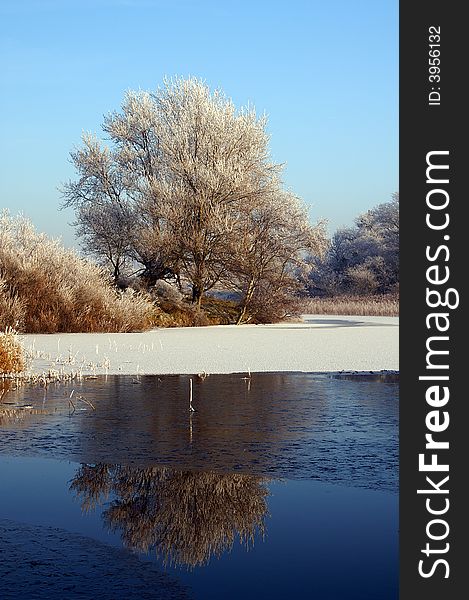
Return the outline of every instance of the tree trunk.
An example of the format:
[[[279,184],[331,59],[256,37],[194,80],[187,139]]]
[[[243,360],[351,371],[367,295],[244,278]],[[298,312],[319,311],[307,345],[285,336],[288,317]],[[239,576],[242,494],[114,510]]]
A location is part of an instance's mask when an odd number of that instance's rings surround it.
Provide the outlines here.
[[[244,318],[245,318],[248,306],[252,299],[253,294],[255,289],[254,280],[251,276],[241,309],[240,313],[236,322],[236,326],[242,324]]]
[[[192,281],[192,303],[197,305],[200,309],[203,294],[204,290],[205,276],[205,266],[203,261],[199,259],[194,261],[195,263],[195,270],[194,275]]]
[[[200,308],[203,294],[201,286],[198,284],[193,284],[192,289],[192,303],[195,304]]]
[[[118,285],[119,278],[120,276],[120,272],[119,265],[115,263],[114,268],[113,277],[115,286],[116,285]]]

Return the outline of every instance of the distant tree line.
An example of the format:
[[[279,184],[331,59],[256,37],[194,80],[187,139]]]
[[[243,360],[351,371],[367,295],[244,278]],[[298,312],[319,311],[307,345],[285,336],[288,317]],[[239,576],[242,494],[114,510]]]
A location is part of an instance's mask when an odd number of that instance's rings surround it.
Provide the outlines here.
[[[397,192],[389,202],[381,204],[357,217],[353,227],[339,229],[332,237],[323,256],[316,256],[308,258],[311,268],[307,283],[310,295],[332,296],[342,294],[353,294],[362,295],[394,293],[399,290],[399,196]]]

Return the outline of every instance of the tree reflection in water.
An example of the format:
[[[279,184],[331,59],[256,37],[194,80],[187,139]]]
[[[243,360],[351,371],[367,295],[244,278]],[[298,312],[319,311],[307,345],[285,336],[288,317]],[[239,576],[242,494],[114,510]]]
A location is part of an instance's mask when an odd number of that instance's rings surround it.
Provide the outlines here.
[[[153,548],[166,565],[184,565],[190,568],[207,564],[211,558],[231,549],[236,538],[247,548],[253,545],[256,535],[264,536],[266,512],[267,478],[241,474],[222,474],[211,472],[195,472],[157,467],[137,468],[121,465],[93,464],[82,464],[72,481],[70,488],[80,498],[83,511],[90,511],[109,497],[113,497],[111,504],[103,513],[103,519],[111,530],[120,532],[124,545],[131,549],[146,552]]]

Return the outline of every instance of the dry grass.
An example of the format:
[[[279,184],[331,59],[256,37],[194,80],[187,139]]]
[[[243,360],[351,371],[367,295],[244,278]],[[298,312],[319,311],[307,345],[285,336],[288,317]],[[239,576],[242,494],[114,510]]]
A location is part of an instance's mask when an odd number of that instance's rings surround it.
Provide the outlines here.
[[[303,308],[303,313],[310,314],[340,315],[355,316],[399,316],[399,297],[396,295],[353,296],[344,296],[346,295],[327,298],[310,298],[304,301]]]
[[[211,325],[227,325],[236,323],[239,313],[239,308],[235,302],[231,300],[226,300],[206,295],[202,301],[202,308],[207,317]]]
[[[65,249],[58,240],[52,240],[43,234],[37,233],[29,221],[21,217],[12,218],[5,211],[0,217],[0,328],[12,326],[23,332],[34,333],[77,332],[121,332],[145,330],[153,325],[157,310],[147,297],[129,290],[124,293],[118,292],[114,289],[103,270],[96,265],[82,258],[74,251]]]
[[[198,309],[188,304],[170,307],[158,305],[161,310],[156,316],[154,322],[156,326],[165,328],[178,327],[191,327],[204,326],[212,324],[206,316],[203,310]]]
[[[4,332],[0,332],[0,375],[7,374],[13,374],[22,372],[25,367],[25,359],[22,346],[19,342],[15,331],[8,327]]]
[[[230,324],[235,324],[238,312],[234,302],[219,299],[209,296],[205,296],[202,301],[202,307],[200,308],[192,304],[187,300],[181,299],[175,300],[163,298],[157,298],[157,304],[160,311],[155,317],[155,325],[161,327],[197,327],[213,325]]]

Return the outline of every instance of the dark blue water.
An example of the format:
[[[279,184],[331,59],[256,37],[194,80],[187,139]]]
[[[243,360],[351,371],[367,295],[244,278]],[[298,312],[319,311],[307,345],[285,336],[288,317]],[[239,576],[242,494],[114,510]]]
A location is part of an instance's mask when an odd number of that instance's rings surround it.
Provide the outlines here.
[[[69,459],[79,462],[110,462],[139,466],[164,465],[177,468],[255,473],[277,477],[313,479],[367,488],[397,490],[398,472],[398,383],[383,377],[338,378],[304,373],[255,373],[249,380],[242,375],[210,375],[204,379],[186,376],[143,377],[137,378],[119,376],[81,381],[35,389],[21,388],[3,395],[3,406],[32,406],[46,414],[30,414],[28,409],[23,410],[21,419],[0,420],[0,452]],[[189,379],[193,380],[193,412],[189,411]],[[71,393],[75,409],[68,404]]]
[[[24,405],[42,409],[43,415],[24,408],[21,416],[0,419],[0,536],[3,540],[0,558],[0,598],[8,598],[248,598],[389,599],[398,597],[398,548],[397,443],[398,387],[395,381],[360,378],[351,380],[305,374],[254,374],[249,382],[238,376],[210,376],[203,380],[193,379],[193,415],[188,412],[188,377],[92,380],[55,389],[10,391],[6,396],[9,408]],[[74,410],[67,404],[72,389],[94,405],[95,409],[77,399]]]

